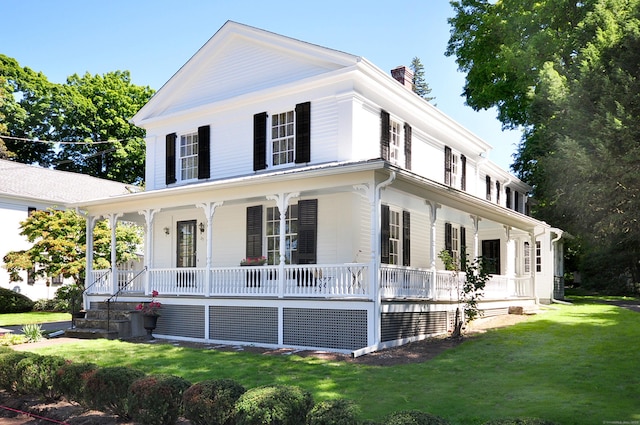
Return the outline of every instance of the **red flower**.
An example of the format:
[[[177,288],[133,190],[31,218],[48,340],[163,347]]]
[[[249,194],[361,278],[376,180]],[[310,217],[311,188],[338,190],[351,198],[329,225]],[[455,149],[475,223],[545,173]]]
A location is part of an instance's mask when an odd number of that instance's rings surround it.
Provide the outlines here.
[[[151,295],[152,295],[151,301],[147,304],[141,303],[136,306],[136,310],[141,312],[146,315],[159,315],[159,311],[162,307],[161,302],[155,301],[155,297],[159,296],[157,290],[153,290]]]

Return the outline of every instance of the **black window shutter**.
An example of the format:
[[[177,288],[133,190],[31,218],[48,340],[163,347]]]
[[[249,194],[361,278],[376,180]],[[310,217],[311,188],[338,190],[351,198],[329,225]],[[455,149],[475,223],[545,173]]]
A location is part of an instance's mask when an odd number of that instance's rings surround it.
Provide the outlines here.
[[[301,200],[298,203],[298,264],[317,264],[317,218],[318,206],[317,199]]]
[[[500,193],[501,189],[500,182],[498,181],[495,182],[496,192],[496,203],[499,204],[500,202]]]
[[[451,254],[453,253],[452,248],[452,224],[450,223],[445,223],[445,250],[446,250]]]
[[[461,190],[466,191],[466,156],[462,155],[461,156]]]
[[[310,101],[296,105],[295,110],[295,123],[296,127],[295,134],[296,139],[295,141],[296,145],[295,150],[295,163],[307,163],[311,161],[310,154],[311,143],[310,136]]]
[[[491,179],[489,175],[486,175],[486,198],[489,202],[491,199]]]
[[[466,228],[462,226],[460,228],[460,249],[461,265],[463,266],[466,259],[466,242],[467,244],[466,237]]]
[[[507,208],[511,208],[512,201],[511,196],[511,189],[510,187],[506,187],[505,191],[506,195],[506,203],[505,207]]]
[[[176,182],[176,159],[175,155],[176,147],[176,140],[177,136],[176,133],[166,134],[165,153],[165,181],[167,185],[171,184]]]
[[[208,179],[210,176],[210,125],[198,127],[198,179]]]
[[[411,164],[412,134],[412,127],[408,123],[404,123],[404,143],[405,165],[405,169],[411,170]]]
[[[520,193],[517,191],[515,191],[514,202],[513,209],[518,212],[520,212]]]
[[[390,245],[389,241],[390,235],[390,210],[388,205],[381,205],[381,263],[385,264],[389,264],[390,250]]]
[[[452,163],[452,152],[450,147],[446,146],[445,145],[444,152],[444,183],[449,186],[451,185]]]
[[[410,241],[410,213],[407,211],[403,211],[403,244],[402,248],[403,256],[403,266],[410,266],[410,248],[411,250]]]
[[[388,112],[381,110],[381,136],[380,140],[381,148],[381,158],[384,160],[389,160],[390,133],[390,116]]]
[[[266,163],[267,141],[267,113],[265,112],[254,115],[254,132],[253,155],[253,167],[254,171],[266,169],[267,165]]]
[[[247,207],[246,230],[246,258],[255,258],[263,256],[262,249],[262,235],[263,213],[263,207],[259,205],[257,206],[253,206]]]

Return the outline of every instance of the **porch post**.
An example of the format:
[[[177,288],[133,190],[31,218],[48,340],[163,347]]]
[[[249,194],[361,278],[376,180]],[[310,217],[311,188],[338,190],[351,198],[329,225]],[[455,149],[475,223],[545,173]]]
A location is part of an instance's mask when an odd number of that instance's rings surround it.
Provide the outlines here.
[[[436,241],[437,237],[437,228],[436,224],[437,220],[437,210],[442,207],[440,204],[434,203],[428,200],[424,200],[430,210],[431,225],[430,234],[430,267],[432,275],[430,289],[428,287],[427,296],[434,299],[435,293],[435,288],[437,276],[437,268],[436,264],[437,252],[436,253],[437,247]]]
[[[92,271],[93,259],[93,248],[94,244],[93,237],[93,232],[95,224],[97,217],[88,215],[85,216],[86,222],[86,255],[85,278],[85,284],[84,286],[86,290],[93,282],[93,275]],[[87,300],[87,293],[83,291],[83,305],[85,309],[89,308]]]
[[[469,216],[471,217],[473,223],[474,233],[474,259],[478,259],[479,257],[479,234],[478,236],[479,228],[479,223],[481,219],[477,216],[473,215]]]
[[[516,296],[515,279],[515,261],[516,257],[515,246],[515,241],[511,237],[511,232],[512,228],[505,225],[506,244],[507,252],[506,251],[507,261],[506,268],[505,272],[507,280],[507,296]]]
[[[116,229],[118,218],[122,216],[122,213],[113,213],[108,215],[109,223],[111,231],[111,262],[112,294],[116,293],[118,289],[117,262],[117,248],[116,233]]]
[[[267,195],[267,199],[275,201],[280,214],[279,245],[279,251],[280,259],[279,267],[278,298],[284,298],[285,265],[286,255],[285,251],[286,247],[286,214],[289,203],[292,198],[299,197],[299,193],[295,192],[287,194],[283,193],[276,195]]]
[[[149,271],[151,268],[151,260],[153,256],[153,223],[154,215],[160,210],[156,209],[145,209],[137,212],[145,218],[145,249],[144,266],[146,267],[145,280],[145,294],[150,294],[152,282],[151,282],[149,277],[150,275]]]
[[[198,204],[197,207],[202,208],[204,211],[207,223],[206,226],[207,230],[206,237],[207,244],[206,261],[206,283],[205,296],[209,296],[211,292],[211,278],[212,256],[213,243],[212,232],[212,222],[214,213],[216,208],[223,205],[223,202],[211,202]]]

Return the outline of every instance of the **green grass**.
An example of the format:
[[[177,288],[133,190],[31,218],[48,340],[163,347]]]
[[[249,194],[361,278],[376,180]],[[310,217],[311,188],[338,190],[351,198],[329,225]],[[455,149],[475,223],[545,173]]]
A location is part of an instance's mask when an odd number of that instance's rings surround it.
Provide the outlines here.
[[[165,344],[135,344],[118,341],[94,340],[32,350],[44,354],[56,354],[70,359],[96,362],[101,365],[129,365],[149,373],[166,373],[181,376],[193,382],[215,378],[231,378],[248,387],[274,383],[298,385],[313,392],[315,401],[343,397],[354,400],[359,404],[365,418],[379,420],[389,412],[407,409],[420,409],[443,417],[455,424],[479,424],[490,419],[510,417],[538,417],[564,424],[637,423],[640,419],[640,314],[608,305],[586,303],[572,306],[560,306],[509,328],[490,331],[466,342],[426,363],[384,367],[375,367],[292,356],[277,356],[180,348]]]
[[[7,326],[16,326],[28,324],[37,324],[54,322],[67,321],[71,320],[71,313],[50,312],[32,311],[34,312],[22,313],[10,313],[0,314],[0,327]]]

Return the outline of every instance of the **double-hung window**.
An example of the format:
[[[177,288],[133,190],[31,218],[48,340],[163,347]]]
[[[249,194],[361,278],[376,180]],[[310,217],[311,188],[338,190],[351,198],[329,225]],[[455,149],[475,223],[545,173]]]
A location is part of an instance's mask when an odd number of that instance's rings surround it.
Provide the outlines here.
[[[179,160],[180,166],[180,175],[182,181],[196,179],[198,176],[198,133],[192,133],[180,136]]]
[[[295,134],[294,111],[287,111],[287,112],[275,114],[271,117],[271,151],[272,165],[276,166],[293,163],[295,158]]]
[[[267,264],[279,264],[280,252],[280,214],[277,207],[268,207],[266,211],[267,212],[266,223],[267,257]],[[298,228],[298,205],[290,205],[288,208],[285,221],[285,262],[292,264],[297,264]]]
[[[382,205],[381,216],[381,263],[386,264],[408,266],[410,265],[410,214],[408,211],[396,209],[386,205]]]
[[[402,141],[401,137],[402,131],[402,126],[398,122],[391,120],[390,127],[389,162],[395,165],[402,165],[402,161],[401,157],[402,153]]]
[[[455,152],[454,153],[450,147],[445,146],[444,153],[444,183],[449,186],[462,190],[466,190],[466,157]]]

